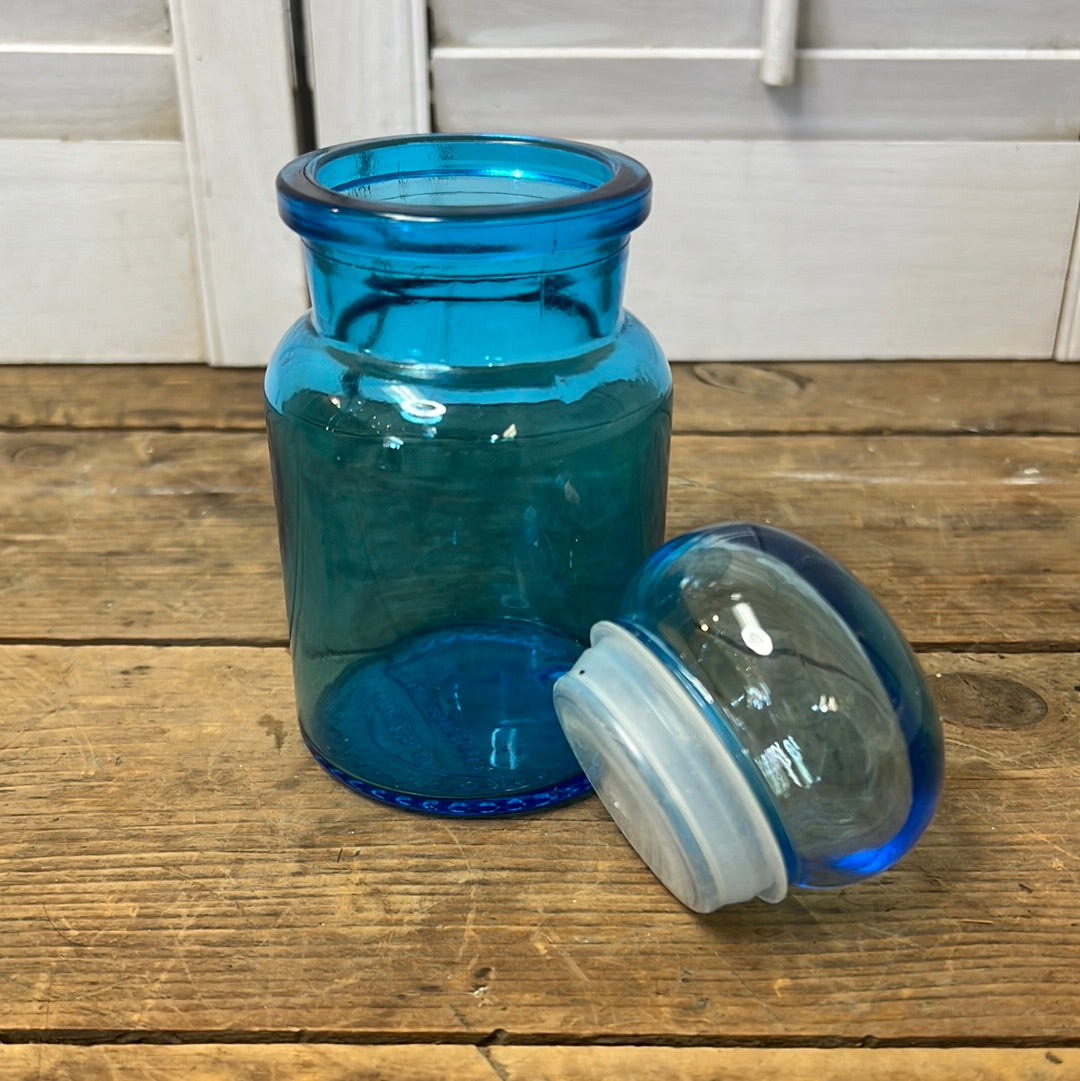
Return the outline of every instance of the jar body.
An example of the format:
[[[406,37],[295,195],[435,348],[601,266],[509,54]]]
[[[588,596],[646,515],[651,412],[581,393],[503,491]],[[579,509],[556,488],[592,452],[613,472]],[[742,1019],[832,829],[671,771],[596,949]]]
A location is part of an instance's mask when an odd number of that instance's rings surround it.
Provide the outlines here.
[[[670,374],[653,338],[618,306],[624,243],[573,253],[527,253],[490,268],[482,256],[432,265],[322,246],[309,256],[315,311],[288,332],[266,372],[267,419],[299,720],[310,749],[334,775],[367,795],[413,809],[451,815],[507,814],[570,799],[589,789],[554,714],[550,689],[580,652],[592,622],[616,610],[622,591],[640,562],[663,538],[670,418]]]

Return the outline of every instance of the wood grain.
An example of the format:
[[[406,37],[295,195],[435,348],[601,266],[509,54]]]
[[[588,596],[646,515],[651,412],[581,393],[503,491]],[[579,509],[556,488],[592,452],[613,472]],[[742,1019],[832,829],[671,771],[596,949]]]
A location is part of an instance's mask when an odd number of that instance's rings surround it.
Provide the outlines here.
[[[921,1081],[1065,1081],[1080,1065],[1075,1049],[870,1049],[630,1048],[535,1048],[491,1048],[490,1060],[506,1073],[506,1081],[567,1081],[578,1077],[594,1081],[734,1081],[781,1077],[788,1081],[890,1081],[902,1078],[917,1078]]]
[[[1079,416],[1076,372],[1061,365],[883,364],[680,366],[671,496],[671,531],[725,516],[769,517],[829,547],[873,586],[916,639],[946,728],[947,779],[939,814],[915,850],[879,879],[831,893],[796,893],[777,907],[756,902],[703,918],[683,910],[638,860],[595,799],[516,821],[462,822],[419,818],[365,801],[332,782],[310,759],[296,730],[282,616],[257,372],[213,372],[193,367],[0,369],[0,637],[0,701],[0,1081],[197,1077],[234,1081],[274,1078],[548,1081],[788,1076],[793,1081],[918,1077],[934,1081],[1063,1081],[1077,1074],[1080,941],[1080,595]]]
[[[911,433],[1022,434],[1080,434],[1080,373],[1066,365],[1011,361],[989,363],[900,361],[874,364],[831,363],[771,364],[696,363],[674,364],[676,431],[703,434],[731,432]]]
[[[388,810],[337,786],[312,763],[293,725],[287,657],[275,648],[0,647],[0,690],[7,712],[0,752],[0,913],[3,1040],[104,1040],[136,1032],[148,1038],[358,1039],[461,1042],[614,1038],[635,1042],[758,1040],[1050,1041],[1073,1038],[1080,1001],[1080,709],[1074,656],[928,656],[923,659],[932,684],[954,680],[947,722],[948,777],[940,813],[915,851],[878,880],[832,893],[797,893],[777,907],[755,902],[706,917],[690,915],[651,877],[594,799],[547,814],[496,822],[441,821]],[[1046,704],[1039,722],[1009,728],[984,722],[998,705],[984,694],[963,692],[984,677],[1010,681]]]
[[[841,440],[827,435],[687,436],[674,440],[668,518],[671,535],[722,519],[762,520],[801,533],[845,563],[873,589],[916,645],[1043,644],[1065,649],[1080,645],[1080,487],[1075,482],[1080,459],[1080,442],[1067,436],[997,437],[857,436]],[[284,621],[265,441],[261,433],[0,431],[0,520],[7,523],[0,541],[0,639],[64,639],[282,641]]]
[[[179,1077],[192,1077],[202,1081],[451,1081],[491,1081],[493,1071],[489,1057],[477,1047],[428,1046],[356,1047],[323,1044],[255,1046],[219,1045],[187,1046],[116,1046],[98,1047],[30,1046],[0,1047],[0,1081],[174,1081]]]
[[[922,1081],[1069,1081],[1080,1067],[1076,1048],[983,1049],[979,1048],[773,1049],[741,1048],[571,1047],[347,1046],[328,1044],[260,1046],[226,1045],[167,1046],[155,1045],[83,1047],[40,1045],[0,1045],[0,1081],[161,1081],[191,1075],[203,1081],[448,1081],[489,1081],[493,1075],[507,1081],[731,1081],[781,1076],[791,1081],[892,1081],[897,1078],[918,1078]]]
[[[146,364],[134,369],[124,366],[55,365],[0,365],[0,425],[7,428],[112,429],[180,429],[258,431],[264,430],[263,370],[210,368],[203,364]]]
[[[851,363],[673,363],[676,432],[700,434],[742,432],[868,434],[910,433],[1015,434],[1080,434],[1080,376],[1074,368],[1042,361],[897,361],[870,365]],[[135,373],[125,368],[70,365],[0,365],[0,427],[213,429],[259,431],[263,429],[262,370],[170,365],[141,365]]]

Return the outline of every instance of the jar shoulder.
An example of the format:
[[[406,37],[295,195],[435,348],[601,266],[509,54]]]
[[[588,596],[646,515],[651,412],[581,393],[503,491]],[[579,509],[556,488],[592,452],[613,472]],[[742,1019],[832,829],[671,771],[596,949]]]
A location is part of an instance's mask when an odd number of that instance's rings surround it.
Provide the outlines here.
[[[605,400],[605,412],[623,414],[655,406],[671,397],[671,374],[666,360],[654,337],[638,319],[626,312],[613,339],[588,353],[549,360],[476,367],[425,364],[384,358],[344,348],[317,334],[308,315],[301,318],[286,332],[266,371],[265,389],[268,406],[282,413],[305,415],[310,421],[324,425],[331,416],[345,412],[362,421],[362,414],[390,409],[414,421],[418,410],[427,422],[460,412],[512,404],[519,408],[532,405],[559,413],[564,421],[573,423],[575,414],[594,413],[598,398]]]

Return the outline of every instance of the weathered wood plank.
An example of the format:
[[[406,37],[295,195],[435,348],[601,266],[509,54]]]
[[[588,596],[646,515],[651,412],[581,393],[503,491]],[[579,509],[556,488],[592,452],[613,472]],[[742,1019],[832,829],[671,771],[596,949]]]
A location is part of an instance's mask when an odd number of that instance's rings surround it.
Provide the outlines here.
[[[725,1039],[1043,1041],[1074,1039],[1080,999],[1080,718],[1075,656],[926,656],[927,669],[946,706],[948,777],[941,811],[917,850],[877,881],[833,893],[799,893],[777,907],[757,902],[707,917],[690,915],[649,875],[594,799],[524,819],[483,822],[427,820],[365,801],[327,779],[306,754],[292,721],[287,657],[275,648],[0,647],[0,693],[6,709],[0,748],[0,978],[4,1040],[104,1038],[139,1032],[198,1039],[200,1033],[346,1039],[478,1042],[501,1028],[513,1038]]]
[[[875,432],[1073,434],[1080,432],[1080,373],[1067,365],[1041,362],[922,362],[762,364],[706,363],[674,365],[676,429],[683,432]]]
[[[923,1081],[1065,1081],[1080,1061],[1075,1049],[993,1049],[971,1048],[943,1049],[896,1048],[884,1049],[825,1049],[554,1047],[492,1047],[489,1058],[503,1070],[507,1081],[569,1081],[576,1077],[594,1081],[726,1081],[781,1077],[788,1081],[871,1081],[915,1077]]]
[[[281,639],[282,607],[265,440],[261,434],[81,433],[52,432],[0,436],[0,592],[8,615],[0,617],[0,636],[247,637]]]
[[[719,445],[715,439],[684,437],[675,442],[667,524],[673,535],[705,522],[732,519],[761,520],[805,535],[846,564],[877,593],[908,636],[921,645],[1032,642],[1076,645],[1080,640],[1080,486],[1076,486],[1080,449],[1076,439],[1047,437],[1026,439],[866,437],[841,440],[828,437],[730,439]]]
[[[1080,484],[1080,442],[1070,437],[838,437],[788,436],[676,437],[668,514],[671,533],[723,519],[760,519],[804,534],[850,566],[880,597],[917,644],[1030,643],[1080,645]],[[266,451],[261,433],[87,432],[0,432],[0,638],[281,640],[284,624]]]
[[[946,362],[877,362],[873,363],[680,363],[673,365],[676,431],[702,434],[734,432],[1080,434],[1080,373],[1070,366],[1044,361]],[[133,369],[112,365],[0,366],[0,425],[5,427],[128,428],[263,430],[262,371],[252,369],[218,370],[199,365],[148,365]]]
[[[612,1047],[579,1046],[497,1047],[486,1049],[443,1045],[349,1046],[329,1044],[277,1045],[122,1045],[79,1047],[40,1045],[0,1045],[0,1081],[125,1081],[168,1081],[184,1075],[217,1081],[265,1081],[269,1078],[287,1078],[292,1081],[490,1081],[493,1074],[507,1081],[727,1081],[780,1076],[792,1081],[871,1081],[918,1077],[922,1081],[1068,1081],[1080,1067],[1076,1048],[1057,1047],[1014,1049],[954,1048],[807,1049]]]
[[[83,1047],[58,1045],[0,1045],[0,1081],[174,1081],[179,1077],[192,1077],[204,1081],[263,1081],[285,1079],[289,1081],[449,1081],[490,1081],[493,1070],[484,1052],[474,1046],[347,1046],[328,1044],[213,1045],[175,1046],[148,1045]],[[1029,1051],[1025,1057],[1030,1062],[1036,1057]]]
[[[636,1047],[494,1047],[488,1054],[504,1073],[506,1081],[567,1081],[581,1077],[590,1081],[722,1081],[783,1077],[788,1081],[874,1081],[880,1079],[917,1078],[921,1081],[1064,1081],[1079,1065],[1076,1049],[921,1049],[917,1048],[863,1049],[652,1048]]]
[[[8,428],[40,428],[81,429],[90,428],[223,429],[260,431],[264,428],[263,371],[255,369],[219,369],[200,364],[167,364],[131,366],[59,364],[0,366],[0,424]]]

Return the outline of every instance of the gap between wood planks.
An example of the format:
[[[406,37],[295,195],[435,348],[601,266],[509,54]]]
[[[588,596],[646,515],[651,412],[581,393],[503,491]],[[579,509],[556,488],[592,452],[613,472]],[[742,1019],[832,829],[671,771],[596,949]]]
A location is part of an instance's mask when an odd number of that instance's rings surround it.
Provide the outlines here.
[[[182,647],[279,649],[288,648],[288,638],[268,637],[128,637],[90,636],[86,637],[9,635],[0,637],[0,646],[111,647],[143,647],[159,648]],[[940,653],[994,655],[1059,654],[1080,653],[1075,642],[1063,638],[1020,642],[979,640],[966,642],[923,640],[908,640],[912,648],[917,654]]]
[[[75,1047],[229,1045],[245,1046],[306,1044],[369,1047],[393,1047],[443,1045],[484,1048],[507,1047],[590,1047],[680,1049],[690,1048],[795,1050],[802,1049],[838,1050],[911,1049],[946,1050],[1080,1048],[1080,1037],[1063,1038],[1059,1035],[1011,1038],[994,1035],[926,1038],[862,1036],[703,1036],[635,1033],[631,1036],[525,1032],[513,1033],[498,1027],[486,1033],[449,1030],[386,1032],[381,1033],[299,1029],[244,1031],[220,1029],[195,1030],[37,1029],[0,1029],[0,1045],[51,1044]]]

